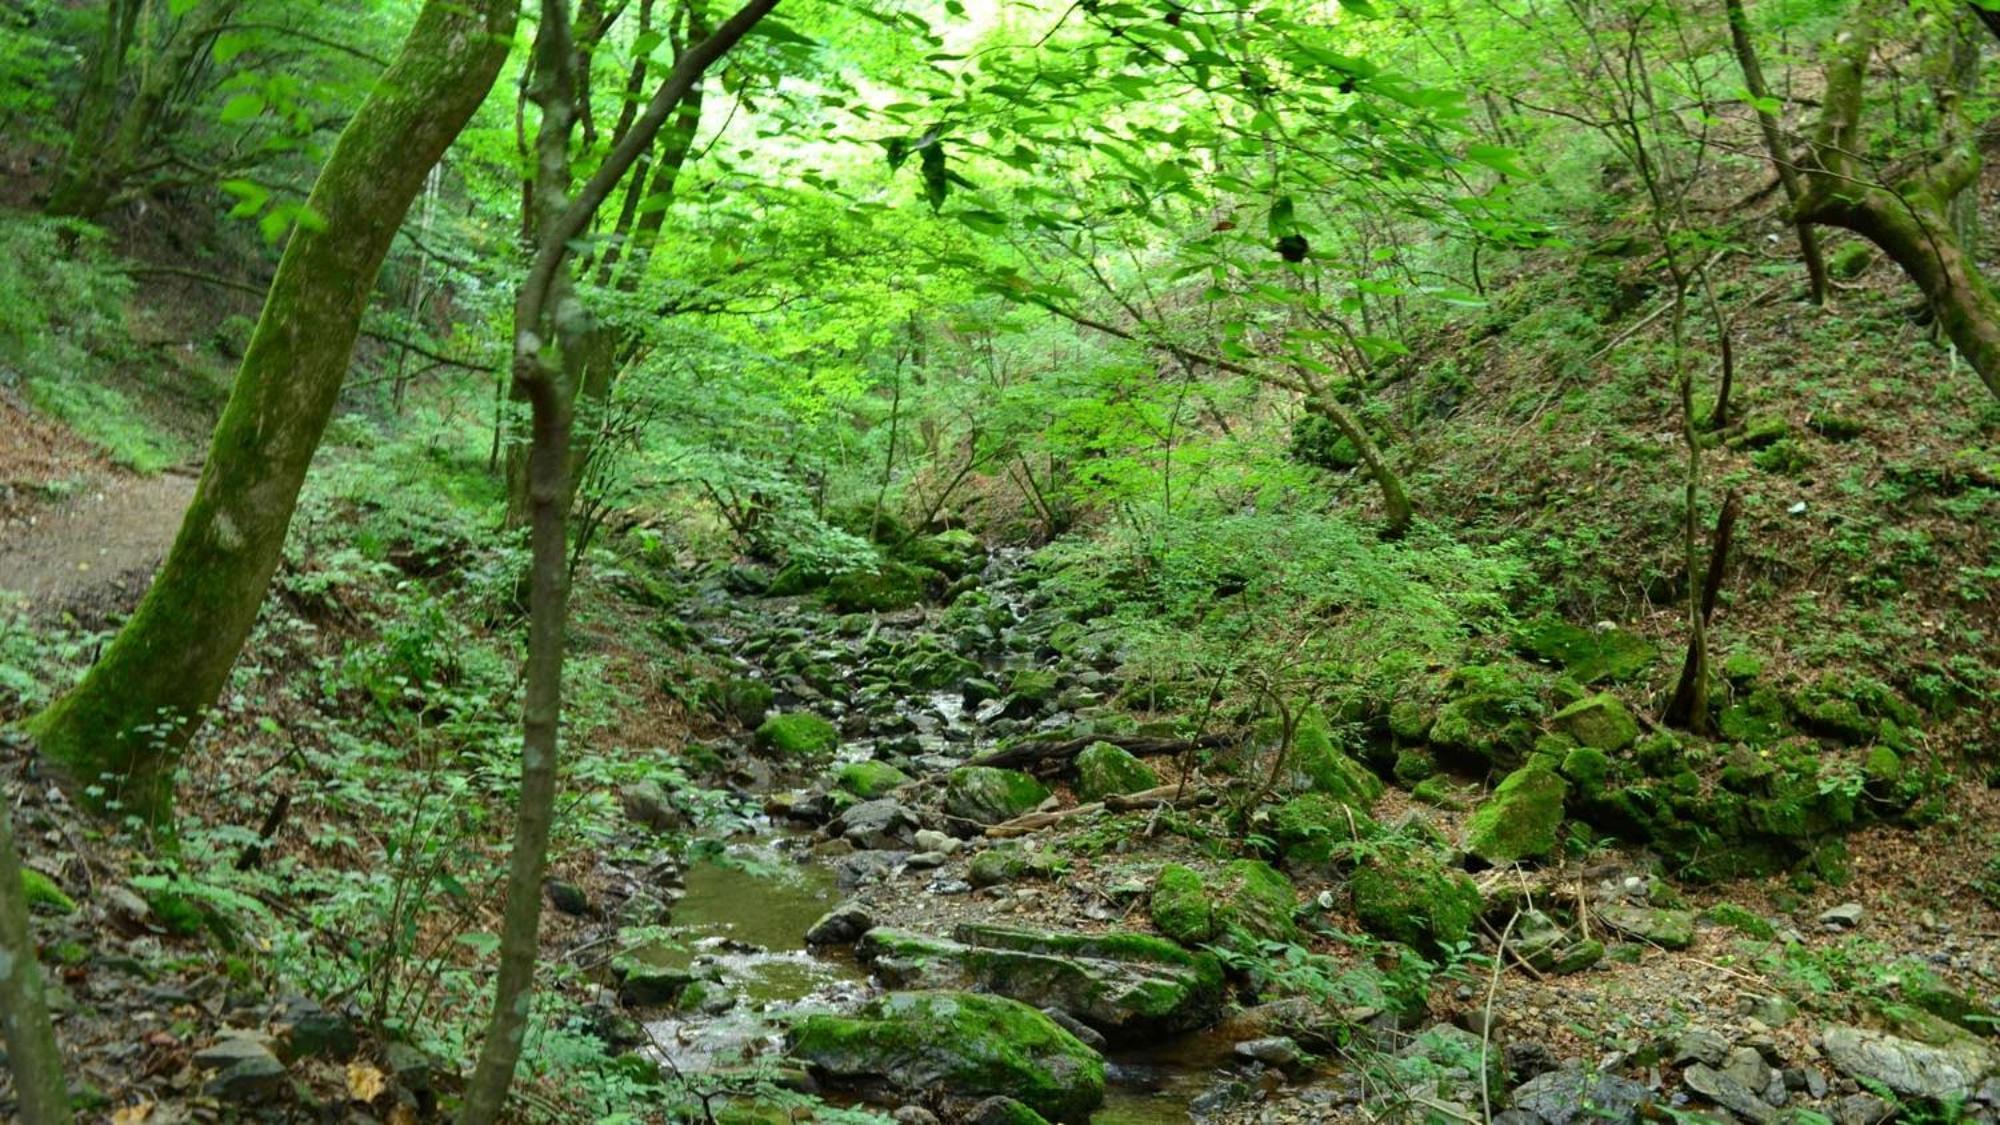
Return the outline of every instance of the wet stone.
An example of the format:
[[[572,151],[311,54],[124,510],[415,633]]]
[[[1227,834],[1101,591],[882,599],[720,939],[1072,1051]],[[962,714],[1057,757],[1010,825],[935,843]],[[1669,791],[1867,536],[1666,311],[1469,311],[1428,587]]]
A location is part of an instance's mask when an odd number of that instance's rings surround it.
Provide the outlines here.
[[[1640,1108],[1654,1104],[1654,1094],[1647,1088],[1628,1079],[1609,1074],[1593,1074],[1577,1069],[1552,1070],[1527,1082],[1514,1091],[1512,1099],[1515,1107],[1536,1114],[1549,1125],[1626,1125],[1639,1121]]]
[[[852,943],[875,924],[873,918],[867,910],[854,901],[847,901],[836,906],[815,922],[804,936],[808,945],[831,945]]]

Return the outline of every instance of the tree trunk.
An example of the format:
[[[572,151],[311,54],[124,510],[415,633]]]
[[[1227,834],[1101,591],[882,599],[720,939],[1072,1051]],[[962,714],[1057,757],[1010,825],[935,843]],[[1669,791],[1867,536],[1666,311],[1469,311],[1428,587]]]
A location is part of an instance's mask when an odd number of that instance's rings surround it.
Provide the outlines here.
[[[501,1115],[526,1035],[535,965],[540,952],[539,921],[557,779],[564,636],[568,610],[567,519],[571,498],[570,443],[574,397],[572,361],[564,357],[588,330],[588,321],[567,277],[569,249],[634,163],[652,144],[669,115],[706,71],[776,5],[779,0],[752,0],[711,35],[682,54],[630,131],[615,144],[592,176],[566,205],[561,198],[575,109],[568,85],[574,79],[566,0],[544,0],[536,50],[538,77],[534,93],[544,110],[537,142],[537,239],[532,263],[518,291],[514,313],[514,379],[530,405],[533,420],[529,463],[532,564],[519,804],[510,858],[494,1003],[458,1125],[490,1125]]]
[[[1954,233],[1950,217],[1951,202],[1978,178],[1981,161],[1977,133],[1965,123],[1954,91],[1945,91],[1941,112],[1945,119],[1943,143],[1925,161],[1899,170],[1887,184],[1863,161],[1867,145],[1861,123],[1866,74],[1878,23],[1875,3],[1858,5],[1828,64],[1823,114],[1813,142],[1813,159],[1798,212],[1804,220],[1854,231],[1882,249],[1914,281],[1932,304],[1944,333],[1993,394],[2000,397],[2000,303]]]
[[[321,221],[317,229],[294,229],[212,441],[199,488],[163,566],[137,611],[80,684],[30,721],[27,727],[88,805],[158,813],[168,808],[174,762],[222,689],[267,591],[304,477],[339,392],[374,279],[402,218],[427,175],[486,95],[509,49],[519,0],[427,0],[408,39],[335,146],[306,203]]]
[[[1788,152],[1777,117],[1759,105],[1756,113],[1764,144],[1779,177],[1781,186],[1794,214],[1794,225],[1809,280],[1812,299],[1816,305],[1824,305],[1828,290],[1826,267],[1811,223],[1798,215],[1797,211],[1803,192],[1795,166]],[[1760,65],[1743,0],[1724,0],[1734,50],[1748,93],[1761,104],[1771,96]]]
[[[49,202],[49,213],[89,219],[106,209],[126,183],[140,157],[154,141],[156,130],[173,93],[188,72],[207,54],[216,36],[226,27],[240,5],[240,0],[207,0],[199,5],[186,27],[180,29],[160,57],[144,68],[145,77],[129,106],[119,118],[116,129],[91,141],[84,150],[73,144],[60,181]]]
[[[0,796],[0,1039],[6,1047],[21,1119],[27,1125],[66,1125],[71,1119],[68,1093],[62,1071],[61,1058],[47,1012],[21,875],[21,867],[13,839],[9,811],[4,796]]]
[[[1353,444],[1360,459],[1375,481],[1383,500],[1385,521],[1380,534],[1386,539],[1399,539],[1406,534],[1413,517],[1413,507],[1403,482],[1359,421],[1334,398],[1331,392],[1321,389],[1306,397],[1306,410],[1327,419]]]
[[[97,50],[92,55],[74,118],[70,141],[45,207],[51,215],[83,215],[95,169],[110,141],[118,95],[140,7],[140,0],[114,0],[106,6]]]

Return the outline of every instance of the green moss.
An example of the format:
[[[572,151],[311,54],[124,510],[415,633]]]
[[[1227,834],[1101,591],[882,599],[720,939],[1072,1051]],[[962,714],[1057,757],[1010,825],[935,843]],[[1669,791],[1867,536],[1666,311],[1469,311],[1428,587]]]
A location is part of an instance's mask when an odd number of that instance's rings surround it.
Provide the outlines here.
[[[961,529],[952,529],[930,536],[912,537],[896,551],[902,561],[935,571],[954,579],[975,572],[984,565],[987,556],[984,546],[974,534]]]
[[[703,690],[704,702],[718,715],[733,720],[746,729],[754,729],[764,721],[773,703],[774,689],[764,681],[738,677],[707,683]]]
[[[1864,273],[1877,256],[1872,243],[1857,239],[1845,242],[1830,255],[1827,262],[1828,270],[1833,276],[1842,280],[1852,280]]]
[[[1731,902],[1719,902],[1700,913],[1703,919],[1717,925],[1732,929],[1751,938],[1768,941],[1776,938],[1776,928],[1765,918],[1746,908]]]
[[[1399,700],[1391,705],[1388,714],[1388,722],[1391,733],[1398,739],[1407,742],[1422,743],[1428,736],[1436,715],[1428,708],[1414,701]]]
[[[1564,758],[1560,770],[1564,777],[1577,786],[1579,793],[1586,799],[1595,799],[1603,793],[1611,776],[1613,767],[1610,758],[1604,751],[1591,747],[1580,746],[1570,751]]]
[[[1547,857],[1556,847],[1568,785],[1557,772],[1538,766],[1530,766],[1511,773],[1473,815],[1468,825],[1466,848],[1472,854],[1494,865]]]
[[[21,882],[26,904],[30,909],[63,915],[72,914],[76,909],[76,903],[60,887],[55,881],[38,871],[23,866],[21,870]]]
[[[1460,810],[1466,806],[1460,792],[1449,779],[1442,776],[1435,776],[1418,783],[1411,791],[1412,799],[1441,808],[1451,810]]]
[[[831,752],[839,743],[838,731],[831,722],[805,711],[771,715],[757,729],[754,735],[755,744],[761,749],[787,755],[816,755]]]
[[[839,613],[886,612],[913,606],[923,599],[927,585],[937,572],[890,561],[871,571],[851,571],[834,576],[827,584],[825,594],[827,605]]]
[[[1761,746],[1777,741],[1790,733],[1784,701],[1777,691],[1764,685],[1755,689],[1723,709],[1718,718],[1718,730],[1725,738],[1753,746]]]
[[[996,846],[984,850],[972,858],[968,871],[968,879],[974,887],[994,886],[1030,877],[1053,879],[1060,876],[1069,866],[1055,851],[1045,850],[1028,851],[1014,846]]]
[[[1076,780],[1074,788],[1079,799],[1087,802],[1100,801],[1109,795],[1139,792],[1160,785],[1158,775],[1133,755],[1117,746],[1106,742],[1097,742],[1087,747],[1075,758]]]
[[[1284,864],[1296,871],[1327,866],[1354,841],[1371,839],[1380,829],[1368,814],[1323,793],[1308,793],[1289,799],[1271,813],[1271,832],[1278,844]]]
[[[1404,943],[1432,955],[1465,943],[1483,906],[1477,887],[1461,872],[1448,870],[1429,854],[1414,849],[1400,856],[1385,852],[1376,856],[1355,872],[1350,880],[1351,907],[1363,928],[1378,936]]]
[[[1397,752],[1392,772],[1397,781],[1406,786],[1413,786],[1435,775],[1437,771],[1436,759],[1426,750],[1414,748],[1405,748]]]
[[[835,1085],[886,1085],[906,1095],[941,1093],[970,1099],[1004,1094],[1055,1120],[1082,1121],[1103,1101],[1104,1060],[1047,1017],[1026,1004],[996,996],[948,992],[891,993],[871,1003],[853,1017],[811,1015],[800,1024],[791,1044],[791,1055],[809,1064],[820,1077]]]
[[[1635,634],[1615,628],[1601,630],[1582,628],[1554,618],[1544,617],[1528,623],[1515,637],[1516,644],[1523,651],[1562,667],[1581,684],[1630,679],[1650,668],[1658,656],[1656,646]]]
[[[910,776],[888,763],[868,760],[846,764],[838,772],[835,783],[838,788],[865,800],[880,797],[910,782]]]
[[[1175,864],[1164,866],[1156,879],[1150,902],[1151,919],[1162,933],[1185,945],[1266,940],[1296,941],[1298,934],[1292,915],[1297,902],[1295,889],[1288,878],[1259,860],[1238,860],[1227,865],[1210,880],[1187,867]]]
[[[1543,712],[1535,691],[1509,667],[1477,664],[1456,670],[1448,682],[1454,696],[1442,706],[1428,736],[1434,746],[1478,758],[1487,765],[1515,766],[1533,745],[1536,722]]]
[[[1569,735],[1579,744],[1608,752],[1615,752],[1633,744],[1639,733],[1638,725],[1620,699],[1608,693],[1600,693],[1565,707],[1551,719],[1551,724],[1558,732]]]
[[[1363,809],[1370,807],[1383,793],[1385,786],[1381,779],[1336,747],[1324,717],[1312,713],[1299,723],[1291,750],[1290,765],[1313,790]]]
[[[1049,702],[1057,691],[1058,674],[1051,669],[1022,669],[1013,673],[1008,682],[1008,694],[1016,699],[1037,704]]]

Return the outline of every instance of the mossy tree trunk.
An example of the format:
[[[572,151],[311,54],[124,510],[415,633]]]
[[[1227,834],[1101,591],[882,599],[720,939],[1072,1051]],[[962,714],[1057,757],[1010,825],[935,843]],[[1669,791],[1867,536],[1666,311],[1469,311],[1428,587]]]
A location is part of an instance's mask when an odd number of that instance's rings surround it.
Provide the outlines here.
[[[134,615],[80,684],[27,723],[45,755],[61,768],[89,805],[102,809],[115,800],[128,809],[158,814],[170,803],[172,771],[181,750],[219,694],[254,622],[278,562],[296,499],[339,392],[374,279],[403,216],[434,165],[487,94],[510,47],[519,0],[427,0],[400,52],[341,135],[306,202],[318,221],[293,231],[212,441],[202,479],[166,561]]]
[[[570,451],[577,367],[564,353],[575,350],[590,325],[568,277],[570,248],[701,76],[777,5],[778,0],[752,0],[705,39],[683,51],[641,114],[572,199],[565,201],[569,138],[577,117],[573,93],[574,59],[567,0],[544,0],[537,42],[535,99],[544,111],[536,143],[535,256],[516,296],[512,369],[515,391],[530,403],[533,424],[528,469],[532,563],[527,664],[525,672],[520,795],[512,841],[494,1003],[460,1117],[460,1125],[490,1125],[501,1116],[526,1035],[535,965],[540,954],[539,920],[556,791],[563,661],[569,590],[567,523],[572,494]]]
[[[1978,178],[1981,162],[1978,132],[1967,125],[1955,90],[1941,91],[1942,143],[1923,156],[1877,172],[1866,159],[1867,137],[1861,121],[1868,66],[1882,12],[1876,3],[1861,4],[1838,39],[1827,67],[1825,98],[1798,214],[1805,221],[1851,230],[1878,246],[1902,268],[1931,302],[1944,333],[1993,394],[2000,397],[2000,303],[1956,234],[1951,213],[1953,201]]]
[[[21,1120],[27,1125],[64,1125],[71,1120],[68,1092],[62,1071],[61,1058],[47,1011],[29,918],[19,859],[15,848],[7,802],[0,796],[0,1041],[6,1048]]]

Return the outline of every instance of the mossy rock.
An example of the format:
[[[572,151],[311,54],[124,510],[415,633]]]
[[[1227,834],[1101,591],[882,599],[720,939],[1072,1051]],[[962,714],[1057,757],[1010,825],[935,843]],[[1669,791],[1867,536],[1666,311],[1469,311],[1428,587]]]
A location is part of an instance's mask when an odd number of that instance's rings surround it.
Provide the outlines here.
[[[1055,670],[1031,668],[1016,670],[1008,680],[1008,694],[1014,699],[1033,704],[1043,704],[1052,700],[1057,693],[1058,675]]]
[[[1607,752],[1616,752],[1633,744],[1638,739],[1639,729],[1636,721],[1618,698],[1608,693],[1600,693],[1565,707],[1551,718],[1551,725],[1559,732],[1574,738],[1578,744]]]
[[[709,709],[720,717],[733,720],[745,729],[754,729],[764,721],[774,701],[774,689],[764,681],[740,677],[731,677],[707,683],[703,689],[703,698]]]
[[[1086,747],[1075,757],[1076,778],[1074,788],[1079,799],[1086,802],[1101,801],[1107,796],[1129,794],[1156,787],[1160,784],[1157,773],[1136,757],[1118,746],[1107,742],[1097,742]]]
[[[1516,771],[1503,780],[1488,800],[1474,813],[1468,825],[1466,850],[1476,857],[1495,865],[1548,857],[1555,849],[1569,786],[1558,773],[1536,764]]]
[[[1759,686],[1722,709],[1717,718],[1717,729],[1724,738],[1756,747],[1777,741],[1791,734],[1784,698],[1774,689],[1767,686]]]
[[[1436,716],[1429,707],[1411,700],[1398,700],[1390,705],[1387,720],[1391,735],[1404,742],[1421,743],[1427,739]]]
[[[907,774],[888,763],[871,760],[850,763],[841,767],[836,775],[835,784],[837,788],[864,800],[871,800],[885,795],[912,780]]]
[[[1441,775],[1428,778],[1414,786],[1411,791],[1412,799],[1439,808],[1456,811],[1464,809],[1467,803],[1464,792],[1447,777]]]
[[[1439,769],[1434,756],[1429,751],[1418,748],[1405,748],[1397,751],[1392,771],[1395,778],[1402,785],[1413,786],[1435,775]]]
[[[897,659],[892,668],[893,679],[900,684],[917,691],[931,691],[958,688],[980,677],[983,670],[977,663],[965,657],[930,646],[919,646],[905,653]]]
[[[1271,812],[1271,834],[1278,844],[1282,861],[1288,868],[1298,871],[1326,868],[1353,843],[1373,838],[1379,831],[1379,826],[1367,813],[1323,793],[1307,793],[1288,799]]]
[[[835,576],[827,583],[825,597],[828,606],[839,613],[886,612],[907,608],[923,600],[927,585],[937,572],[889,561],[870,571],[848,571]]]
[[[907,1097],[938,1094],[968,1099],[1007,1095],[1054,1121],[1083,1123],[1104,1099],[1104,1059],[1034,1007],[1003,997],[961,992],[906,992],[889,994],[870,1003],[854,1016],[810,1015],[796,1028],[789,1055],[808,1064],[817,1076],[834,1086],[887,1091]]]
[[[34,869],[21,867],[21,882],[26,904],[30,910],[62,915],[74,913],[77,907],[74,901],[53,879]]]
[[[976,535],[962,529],[951,529],[933,535],[916,537],[907,541],[897,552],[901,560],[907,563],[939,572],[949,578],[956,579],[975,572],[984,566],[987,556],[986,549]]]
[[[1657,648],[1649,641],[1628,631],[1612,628],[1600,630],[1580,627],[1553,617],[1542,617],[1527,623],[1515,637],[1515,644],[1524,652],[1561,667],[1578,683],[1585,685],[1631,679],[1649,669],[1657,659]]]
[[[947,778],[944,807],[949,814],[984,826],[1009,820],[1034,810],[1051,795],[1050,790],[1028,774],[1016,770],[975,766],[956,769]]]
[[[1649,942],[1670,950],[1683,950],[1692,945],[1694,937],[1694,914],[1686,910],[1641,906],[1622,903],[1606,903],[1596,908],[1596,917],[1607,926],[1630,937]]]
[[[1292,915],[1297,902],[1295,889],[1288,878],[1260,860],[1240,860],[1230,863],[1210,879],[1185,866],[1172,863],[1162,868],[1156,879],[1149,905],[1152,920],[1161,933],[1186,946],[1216,943],[1239,944],[1248,940],[1296,941],[1298,934]]]
[[[1591,747],[1579,746],[1569,751],[1563,760],[1560,771],[1564,777],[1576,786],[1581,796],[1587,800],[1595,800],[1603,794],[1613,773],[1613,763],[1604,751]]]
[[[1730,439],[1728,444],[1735,448],[1747,450],[1764,450],[1788,439],[1791,427],[1784,417],[1772,415],[1752,415],[1744,423],[1739,433]]]
[[[1859,240],[1851,240],[1844,243],[1834,250],[1827,260],[1828,273],[1842,280],[1853,280],[1865,272],[1876,258],[1876,251],[1872,244]]]
[[[1700,918],[1712,924],[1734,930],[1750,938],[1766,941],[1776,940],[1776,930],[1772,923],[1762,916],[1746,908],[1732,902],[1720,902],[1701,912]]]
[[[792,562],[780,569],[772,578],[766,592],[772,597],[787,597],[805,594],[819,589],[827,584],[829,576],[823,569],[800,562]]]
[[[1289,764],[1299,785],[1362,809],[1368,809],[1387,788],[1382,780],[1335,745],[1328,725],[1322,716],[1312,713],[1301,720],[1295,732]]]
[[[1511,669],[1497,664],[1462,667],[1451,676],[1452,697],[1440,709],[1428,735],[1433,746],[1475,758],[1487,765],[1506,767],[1516,766],[1533,744],[1542,707],[1534,689]]]
[[[1363,928],[1376,936],[1404,943],[1433,956],[1466,942],[1483,906],[1478,889],[1464,873],[1448,869],[1427,852],[1412,850],[1404,854],[1380,853],[1354,872],[1349,883],[1353,911]]]
[[[756,729],[753,739],[759,749],[784,755],[809,756],[829,753],[839,745],[839,732],[831,722],[809,712],[791,712],[771,715]]]
[[[1006,884],[1025,878],[1055,878],[1067,869],[1067,862],[1056,852],[1044,849],[1028,850],[1015,846],[1002,845],[984,849],[974,856],[968,867],[968,881],[976,888]]]

